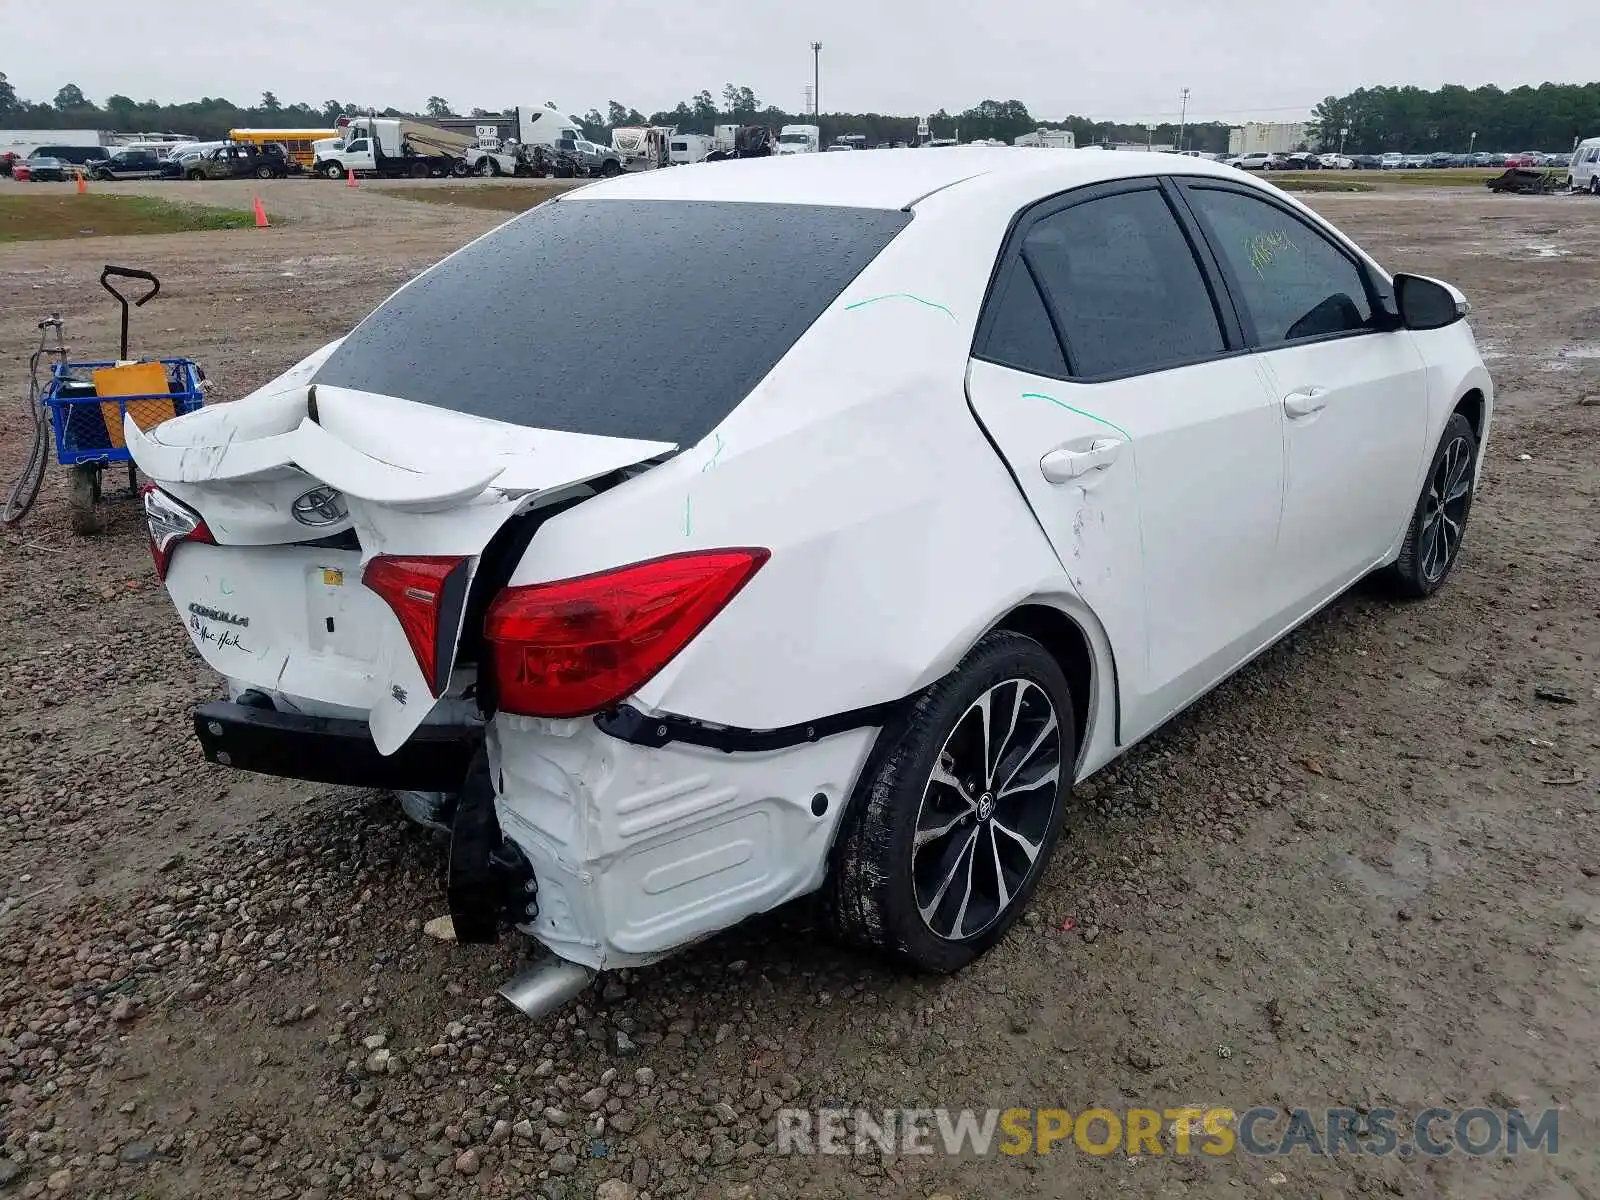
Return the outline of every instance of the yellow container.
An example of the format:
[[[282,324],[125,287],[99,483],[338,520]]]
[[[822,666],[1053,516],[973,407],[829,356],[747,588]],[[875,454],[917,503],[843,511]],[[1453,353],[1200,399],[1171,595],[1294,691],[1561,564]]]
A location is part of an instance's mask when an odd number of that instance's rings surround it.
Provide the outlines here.
[[[110,445],[120,450],[125,446],[122,416],[123,405],[138,427],[143,431],[177,415],[176,402],[172,400],[148,398],[120,403],[107,397],[132,396],[150,396],[170,391],[165,366],[159,362],[138,362],[93,370],[91,377],[97,396],[102,399],[101,407]]]

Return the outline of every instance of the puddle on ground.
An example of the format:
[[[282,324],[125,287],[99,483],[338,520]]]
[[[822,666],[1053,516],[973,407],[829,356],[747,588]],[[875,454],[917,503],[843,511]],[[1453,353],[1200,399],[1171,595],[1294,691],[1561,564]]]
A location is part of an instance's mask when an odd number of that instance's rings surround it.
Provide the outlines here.
[[[1576,370],[1585,361],[1600,360],[1600,344],[1582,344],[1575,346],[1559,348],[1556,352],[1556,357],[1540,365],[1539,370],[1546,372],[1563,372]]]

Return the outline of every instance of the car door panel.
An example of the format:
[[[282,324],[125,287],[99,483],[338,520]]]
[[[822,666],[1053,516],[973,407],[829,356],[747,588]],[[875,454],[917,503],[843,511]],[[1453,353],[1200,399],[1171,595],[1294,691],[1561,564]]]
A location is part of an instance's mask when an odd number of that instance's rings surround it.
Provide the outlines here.
[[[997,282],[967,383],[973,412],[1005,459],[1076,590],[1099,617],[1114,648],[1120,707],[1119,742],[1134,741],[1203,691],[1261,645],[1271,618],[1261,584],[1274,552],[1282,497],[1283,455],[1281,421],[1256,360],[1230,346],[1191,249],[1160,191],[1136,184],[1068,206],[1064,217],[1046,213],[1024,232]]]
[[[1279,409],[1284,441],[1285,493],[1279,548],[1266,586],[1279,613],[1287,618],[1309,612],[1377,564],[1393,545],[1415,502],[1417,465],[1425,451],[1428,416],[1426,366],[1411,337],[1384,318],[1356,256],[1285,206],[1235,184],[1189,181],[1182,191],[1213,249]]]
[[[1415,503],[1415,477],[1427,431],[1427,393],[1425,365],[1406,331],[1395,331],[1308,345],[1283,347],[1261,355],[1262,364],[1283,404],[1286,471],[1282,543],[1277,557],[1274,589],[1285,612],[1338,591],[1375,565],[1393,543]],[[1319,407],[1303,416],[1296,412],[1296,399],[1313,393]]]

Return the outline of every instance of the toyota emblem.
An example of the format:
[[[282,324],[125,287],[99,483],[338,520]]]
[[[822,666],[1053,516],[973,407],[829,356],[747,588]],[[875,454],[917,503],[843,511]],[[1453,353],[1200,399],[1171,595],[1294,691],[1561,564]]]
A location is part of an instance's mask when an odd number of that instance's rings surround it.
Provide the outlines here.
[[[292,502],[291,511],[295,520],[303,525],[317,527],[333,525],[343,521],[348,517],[348,510],[342,495],[335,489],[324,486],[310,490],[299,496]]]

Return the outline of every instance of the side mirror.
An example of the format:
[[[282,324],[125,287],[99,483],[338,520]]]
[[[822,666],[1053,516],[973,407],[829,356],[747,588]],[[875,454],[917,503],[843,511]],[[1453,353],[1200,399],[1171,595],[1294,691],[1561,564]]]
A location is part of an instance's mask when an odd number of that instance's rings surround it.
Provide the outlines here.
[[[1404,328],[1412,330],[1432,330],[1446,327],[1465,317],[1471,308],[1464,295],[1454,287],[1432,278],[1398,273],[1394,278],[1394,291],[1399,318]]]

